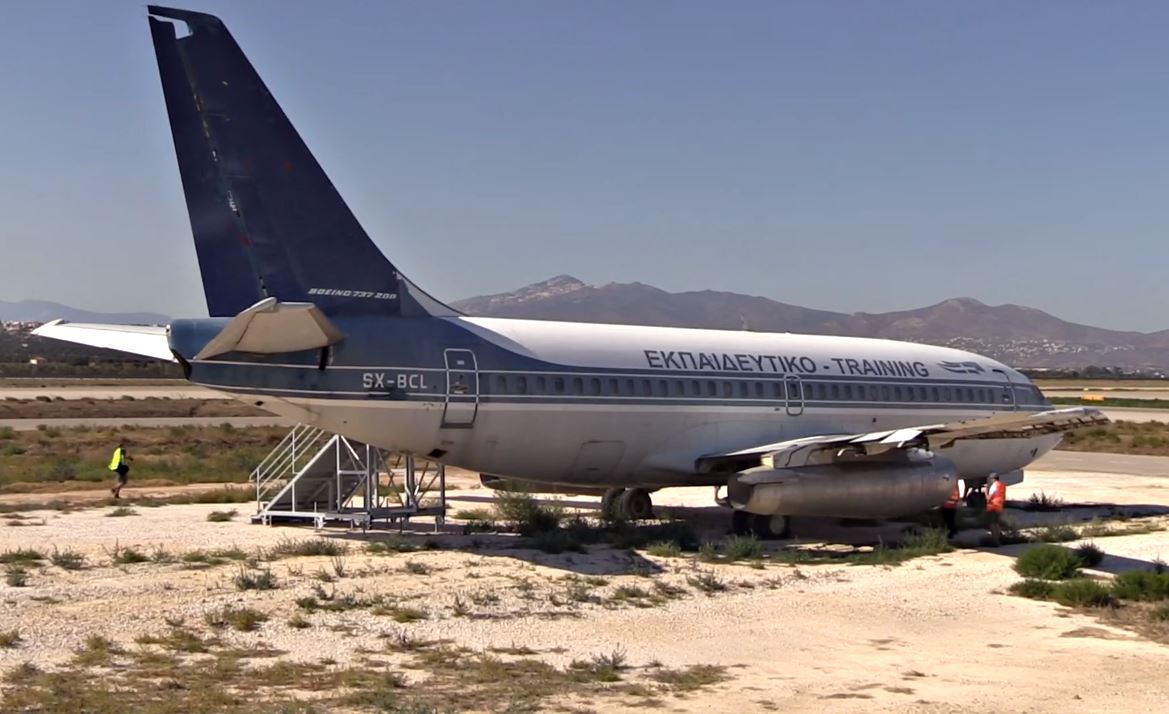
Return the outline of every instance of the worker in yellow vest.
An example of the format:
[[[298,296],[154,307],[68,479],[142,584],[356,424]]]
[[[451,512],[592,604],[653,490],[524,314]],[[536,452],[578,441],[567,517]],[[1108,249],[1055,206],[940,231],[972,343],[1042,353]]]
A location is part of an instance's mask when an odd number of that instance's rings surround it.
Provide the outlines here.
[[[995,546],[1001,545],[1001,518],[1006,500],[1006,487],[999,478],[997,474],[991,474],[988,478],[988,489],[986,507],[989,519],[989,527]]]
[[[120,492],[125,485],[128,479],[128,473],[129,467],[128,462],[132,460],[128,454],[124,442],[120,442],[118,446],[113,453],[111,460],[108,466],[109,470],[116,472],[117,476],[115,485],[111,490],[111,494],[115,500],[120,498]]]
[[[960,491],[957,478],[955,480],[953,489],[949,497],[943,505],[941,511],[943,519],[948,531],[948,538],[954,538],[958,533],[956,518],[957,512],[961,499]]]

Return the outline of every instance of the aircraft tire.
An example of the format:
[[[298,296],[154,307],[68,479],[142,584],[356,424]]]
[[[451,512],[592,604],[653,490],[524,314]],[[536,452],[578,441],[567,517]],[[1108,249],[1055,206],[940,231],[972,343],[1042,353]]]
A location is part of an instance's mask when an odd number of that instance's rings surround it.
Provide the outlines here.
[[[775,515],[754,515],[751,521],[751,531],[759,540],[769,540],[784,539],[790,537],[790,520],[787,516]]]
[[[620,496],[618,503],[621,514],[629,521],[651,520],[654,516],[652,500],[648,491],[638,488],[626,489]]]
[[[625,491],[623,488],[609,488],[604,493],[601,500],[601,512],[602,518],[616,520],[617,517],[622,515],[620,508],[619,500]]]

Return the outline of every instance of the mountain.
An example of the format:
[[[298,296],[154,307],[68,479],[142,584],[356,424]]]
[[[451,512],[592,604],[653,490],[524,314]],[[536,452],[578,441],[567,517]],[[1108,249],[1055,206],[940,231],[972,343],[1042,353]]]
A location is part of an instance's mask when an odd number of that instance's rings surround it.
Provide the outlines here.
[[[787,304],[761,297],[709,290],[672,293],[641,283],[589,285],[571,276],[562,275],[510,292],[456,301],[452,306],[470,315],[593,322],[876,337],[950,346],[978,352],[1024,368],[1081,368],[1094,365],[1157,371],[1169,370],[1169,330],[1155,333],[1116,331],[1068,322],[1036,309],[1015,305],[990,306],[972,298],[956,298],[919,309],[884,313],[837,313]]]
[[[170,322],[170,317],[152,313],[105,313],[88,311],[48,301],[25,300],[17,302],[0,301],[0,321],[45,322],[59,318],[71,321],[84,322],[97,322],[121,324],[166,324]]]

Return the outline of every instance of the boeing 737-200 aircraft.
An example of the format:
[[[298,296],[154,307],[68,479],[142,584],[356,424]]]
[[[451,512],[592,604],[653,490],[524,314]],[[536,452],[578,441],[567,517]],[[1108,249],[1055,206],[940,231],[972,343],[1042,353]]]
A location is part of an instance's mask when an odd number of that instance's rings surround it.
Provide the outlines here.
[[[785,530],[788,516],[885,517],[931,509],[946,500],[958,478],[978,488],[994,472],[1010,484],[1022,480],[1022,468],[1055,446],[1065,430],[1108,421],[1096,409],[1054,409],[1022,374],[989,358],[953,349],[875,339],[465,317],[421,290],[397,270],[367,236],[222,22],[207,14],[151,6],[149,20],[210,317],[177,321],[165,328],[49,323],[38,335],[177,361],[190,381],[257,403],[280,414],[374,445],[509,479],[598,491],[630,519],[652,514],[651,492],[665,487],[708,485],[732,512],[734,528],[770,537]]]

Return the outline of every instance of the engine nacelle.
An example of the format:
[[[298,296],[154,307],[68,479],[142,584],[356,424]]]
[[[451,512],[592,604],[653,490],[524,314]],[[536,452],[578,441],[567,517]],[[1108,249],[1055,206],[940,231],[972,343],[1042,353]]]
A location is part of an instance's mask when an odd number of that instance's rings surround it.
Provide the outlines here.
[[[959,477],[951,460],[935,456],[929,460],[824,465],[787,469],[775,469],[764,466],[739,472],[728,481],[728,498],[734,508],[761,515],[812,516],[854,518],[886,518],[920,512],[942,505],[947,499]]]

